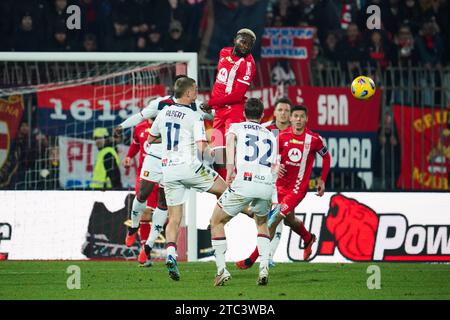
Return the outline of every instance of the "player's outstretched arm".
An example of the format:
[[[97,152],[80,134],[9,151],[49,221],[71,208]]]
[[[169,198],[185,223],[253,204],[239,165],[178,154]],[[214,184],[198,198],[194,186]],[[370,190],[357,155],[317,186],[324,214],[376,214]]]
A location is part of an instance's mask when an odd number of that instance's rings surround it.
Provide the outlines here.
[[[329,152],[326,152],[322,157],[322,174],[320,178],[319,178],[317,182],[317,186],[316,191],[317,189],[317,195],[321,197],[324,194],[325,190],[325,183],[330,169],[331,159]]]
[[[226,156],[227,162],[226,166],[227,172],[226,181],[227,185],[231,185],[232,181],[233,183],[235,168],[235,164],[236,142],[236,136],[234,133],[228,132],[226,136]]]
[[[118,127],[124,129],[133,127],[142,122],[143,120],[155,118],[157,114],[157,113],[156,109],[150,106],[143,109],[139,112],[131,116],[121,123]]]

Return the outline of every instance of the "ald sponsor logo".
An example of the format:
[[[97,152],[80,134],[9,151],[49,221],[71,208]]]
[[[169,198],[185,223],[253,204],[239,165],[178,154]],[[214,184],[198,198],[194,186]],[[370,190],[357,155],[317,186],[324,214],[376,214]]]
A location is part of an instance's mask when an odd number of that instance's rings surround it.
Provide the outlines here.
[[[328,212],[324,214],[312,214],[310,222],[310,230],[318,236],[317,244],[313,245],[313,252],[310,259],[322,256],[334,256],[337,249],[343,257],[351,261],[415,261],[438,262],[450,261],[450,225],[423,225],[411,224],[403,213],[376,213],[373,209],[358,201],[338,194],[331,197]],[[291,260],[297,260],[302,256],[303,246],[299,242],[298,237],[293,235],[291,230],[289,235],[288,246],[288,255]],[[304,221],[306,214],[296,214]]]

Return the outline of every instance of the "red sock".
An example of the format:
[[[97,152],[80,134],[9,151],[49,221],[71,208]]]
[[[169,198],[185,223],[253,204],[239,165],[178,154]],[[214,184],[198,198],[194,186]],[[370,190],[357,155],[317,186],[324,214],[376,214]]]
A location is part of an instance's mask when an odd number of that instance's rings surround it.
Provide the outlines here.
[[[216,168],[217,173],[225,180],[226,180],[227,172],[226,168]]]
[[[150,222],[148,221],[141,221],[140,224],[140,235],[141,245],[144,245],[148,238],[150,233]]]
[[[297,219],[296,220],[297,224],[298,222],[298,228],[296,229],[291,229],[299,235],[301,236],[305,243],[309,241],[311,238],[311,233],[307,231],[305,227],[303,222]]]
[[[259,253],[258,248],[257,246],[254,251],[250,256],[249,259],[254,263],[257,259],[259,257]]]

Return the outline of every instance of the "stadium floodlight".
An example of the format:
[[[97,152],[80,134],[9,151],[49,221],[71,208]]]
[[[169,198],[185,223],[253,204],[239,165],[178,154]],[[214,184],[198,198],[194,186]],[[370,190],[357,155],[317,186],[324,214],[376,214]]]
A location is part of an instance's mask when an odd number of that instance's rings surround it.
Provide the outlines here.
[[[149,99],[155,97],[155,85],[164,90],[163,95],[173,86],[173,80],[177,74],[184,73],[197,81],[198,68],[197,53],[178,52],[174,53],[164,52],[160,53],[100,52],[89,53],[85,52],[0,52],[0,99],[7,99],[12,96],[19,95],[23,97],[27,107],[24,116],[29,124],[37,118],[38,128],[59,147],[69,138],[86,142],[92,140],[93,129],[98,126],[107,127],[111,129],[125,118],[145,106]],[[191,192],[185,208],[188,230],[188,261],[197,261],[197,238],[195,193]],[[20,189],[39,189],[39,178],[50,158],[48,150],[43,151],[44,156],[36,160],[35,166],[26,173],[25,185]],[[62,189],[70,189],[70,183],[64,184],[60,176],[55,183]],[[85,181],[78,181],[75,185],[82,188],[86,187]],[[73,100],[61,98],[61,93],[71,96]],[[31,110],[37,105],[37,112]],[[42,102],[48,103],[43,109]]]

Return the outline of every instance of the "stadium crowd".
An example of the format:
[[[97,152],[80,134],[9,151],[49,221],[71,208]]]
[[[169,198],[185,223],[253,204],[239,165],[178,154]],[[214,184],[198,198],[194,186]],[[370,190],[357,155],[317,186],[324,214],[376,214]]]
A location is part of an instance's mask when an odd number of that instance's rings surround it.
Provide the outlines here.
[[[340,0],[147,0],[5,0],[0,2],[0,11],[3,17],[0,22],[1,51],[62,51],[167,52],[186,51],[201,52],[206,48],[220,47],[223,43],[214,43],[228,40],[215,35],[223,26],[239,28],[233,25],[233,21],[239,21],[246,17],[246,21],[261,36],[263,27],[302,26],[315,26],[317,30],[316,46],[314,53],[318,60],[355,63],[366,61],[386,67],[392,64],[415,65],[420,64],[430,68],[449,63],[449,42],[450,29],[448,16],[449,0],[372,0],[366,1]],[[368,16],[366,8],[374,4],[381,8],[381,30],[367,30],[366,23]],[[69,14],[65,11],[70,4],[81,7],[81,30],[69,30],[66,25]],[[203,61],[214,58],[211,54],[205,53]],[[254,55],[258,60],[258,51]],[[263,10],[256,10],[262,6]]]

